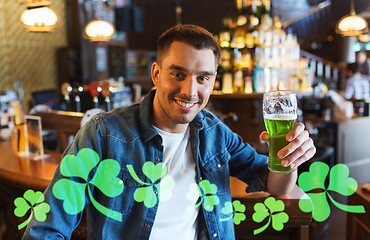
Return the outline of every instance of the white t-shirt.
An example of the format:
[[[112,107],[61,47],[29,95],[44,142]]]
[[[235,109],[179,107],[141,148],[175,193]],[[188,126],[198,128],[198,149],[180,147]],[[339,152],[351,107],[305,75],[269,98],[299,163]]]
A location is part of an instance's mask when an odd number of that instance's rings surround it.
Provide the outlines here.
[[[159,201],[158,209],[149,240],[186,240],[197,239],[197,221],[196,221],[200,207],[195,207],[198,200],[196,199],[189,200],[187,197],[187,193],[191,184],[196,184],[196,164],[191,153],[190,134],[189,128],[183,133],[169,133],[155,127],[154,127],[162,137],[164,150],[163,161],[167,168],[167,174],[173,178],[175,185],[172,191],[172,195],[170,199],[166,201]]]

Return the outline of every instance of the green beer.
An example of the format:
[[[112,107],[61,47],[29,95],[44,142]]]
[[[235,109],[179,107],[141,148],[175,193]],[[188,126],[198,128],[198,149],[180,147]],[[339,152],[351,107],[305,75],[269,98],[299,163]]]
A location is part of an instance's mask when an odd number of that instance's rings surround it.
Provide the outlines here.
[[[286,135],[293,129],[296,123],[296,115],[268,115],[264,117],[265,124],[268,134],[268,138],[267,142],[269,146],[269,159],[268,166],[270,170],[274,172],[285,173],[289,173],[295,170],[288,167],[283,167],[281,164],[281,159],[277,158],[277,153],[289,143],[286,139]]]

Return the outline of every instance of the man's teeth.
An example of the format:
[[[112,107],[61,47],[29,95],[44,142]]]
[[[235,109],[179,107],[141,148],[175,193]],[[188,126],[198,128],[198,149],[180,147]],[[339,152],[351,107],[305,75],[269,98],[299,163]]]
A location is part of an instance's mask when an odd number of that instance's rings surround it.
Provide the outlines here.
[[[188,108],[194,105],[194,103],[186,103],[178,101],[176,102],[183,107]]]

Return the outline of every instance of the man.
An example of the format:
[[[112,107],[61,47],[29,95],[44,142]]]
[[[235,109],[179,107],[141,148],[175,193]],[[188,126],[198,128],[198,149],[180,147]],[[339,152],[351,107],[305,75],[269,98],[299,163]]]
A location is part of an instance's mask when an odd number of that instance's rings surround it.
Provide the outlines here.
[[[225,221],[220,221],[225,203],[230,202],[229,176],[233,175],[249,183],[248,191],[268,191],[276,196],[289,193],[296,182],[297,172],[285,175],[269,172],[267,168],[267,157],[258,154],[236,134],[228,128],[210,112],[204,110],[213,87],[221,51],[211,33],[200,27],[192,25],[178,25],[164,32],[158,40],[158,60],[152,66],[152,79],[156,89],[150,92],[140,104],[97,115],[80,130],[72,144],[66,150],[63,156],[77,155],[78,151],[94,150],[100,159],[97,169],[89,172],[89,177],[100,181],[89,181],[97,186],[88,186],[85,195],[89,239],[124,239],[135,240],[148,239],[152,240],[181,239],[234,239],[234,228],[232,219]],[[33,239],[61,237],[68,238],[81,219],[83,205],[78,205],[70,193],[76,191],[72,188],[65,189],[58,181],[71,181],[64,176],[77,176],[68,172],[93,168],[84,165],[70,169],[64,166],[72,165],[71,157],[63,159],[57,170],[54,178],[44,195],[51,208],[45,222],[32,221],[27,228],[24,239]],[[315,154],[315,148],[302,123],[297,125],[287,136],[290,145],[278,152],[284,166],[297,167]],[[108,167],[106,172],[99,170],[104,162],[113,166],[119,163],[120,168],[113,167],[111,171],[118,174],[110,179]],[[267,133],[263,132],[260,139],[266,140]],[[118,181],[125,186],[119,192]],[[78,212],[70,206],[80,206]],[[103,190],[107,186],[113,186],[112,189]],[[89,180],[74,180],[84,183]],[[95,154],[90,154],[92,159],[96,158]]]
[[[345,98],[348,99],[368,99],[369,97],[370,92],[369,87],[369,81],[363,77],[362,76],[360,72],[360,65],[356,62],[347,65],[347,74],[346,72],[348,79],[346,84],[345,93]]]
[[[367,57],[367,53],[364,51],[360,51],[356,53],[356,61],[359,65],[359,72],[363,75],[368,78],[370,77],[370,64]]]

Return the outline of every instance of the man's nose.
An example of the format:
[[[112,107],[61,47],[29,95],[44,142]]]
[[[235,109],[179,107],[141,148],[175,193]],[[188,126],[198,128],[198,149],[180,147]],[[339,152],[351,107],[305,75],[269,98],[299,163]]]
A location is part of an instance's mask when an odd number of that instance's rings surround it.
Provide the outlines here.
[[[190,76],[186,78],[184,82],[183,80],[182,93],[185,95],[189,97],[191,97],[196,96],[197,88],[197,84],[196,77]]]

